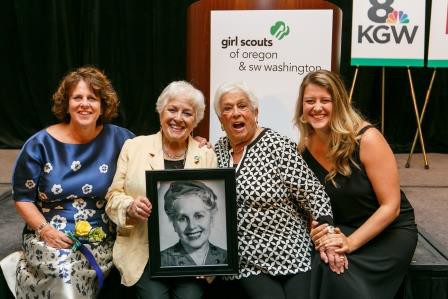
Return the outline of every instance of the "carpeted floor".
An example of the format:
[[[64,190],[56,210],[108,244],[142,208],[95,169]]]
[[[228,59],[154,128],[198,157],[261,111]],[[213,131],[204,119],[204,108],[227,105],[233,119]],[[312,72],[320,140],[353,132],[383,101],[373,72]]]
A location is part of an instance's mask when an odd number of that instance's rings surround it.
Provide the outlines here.
[[[24,226],[24,223],[20,217],[16,212],[14,207],[14,203],[9,194],[0,200],[0,259],[13,252],[20,249],[21,238],[22,230]]]

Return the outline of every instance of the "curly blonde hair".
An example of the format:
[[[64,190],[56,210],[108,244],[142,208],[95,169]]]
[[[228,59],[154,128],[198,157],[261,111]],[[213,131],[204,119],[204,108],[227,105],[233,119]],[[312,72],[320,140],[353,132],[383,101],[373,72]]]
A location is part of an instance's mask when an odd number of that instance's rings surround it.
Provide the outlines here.
[[[110,120],[117,116],[119,102],[118,97],[110,81],[103,72],[96,68],[91,66],[85,66],[74,70],[67,74],[62,80],[52,98],[53,103],[52,110],[53,114],[61,121],[66,123],[70,123],[70,115],[68,112],[68,104],[70,96],[74,89],[80,81],[84,81],[92,90],[95,95],[101,99],[101,109],[102,113],[97,122],[97,125]]]
[[[364,120],[362,116],[351,106],[348,94],[344,85],[340,77],[336,73],[325,70],[319,70],[307,74],[303,80],[299,90],[299,95],[295,110],[294,123],[298,128],[300,132],[300,138],[298,146],[298,150],[302,153],[305,149],[306,138],[312,134],[314,130],[303,118],[303,99],[305,88],[311,84],[319,86],[325,89],[330,95],[332,99],[332,112],[330,122],[330,130],[328,158],[334,166],[326,176],[326,180],[332,181],[335,186],[334,177],[339,173],[345,176],[351,175],[350,161],[357,166],[352,157],[360,138],[358,131],[362,127]]]

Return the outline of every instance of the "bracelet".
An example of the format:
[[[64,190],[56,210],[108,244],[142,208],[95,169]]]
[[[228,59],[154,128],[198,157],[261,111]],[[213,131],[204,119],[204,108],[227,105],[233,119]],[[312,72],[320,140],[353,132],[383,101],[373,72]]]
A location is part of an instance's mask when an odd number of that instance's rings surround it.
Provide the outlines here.
[[[131,208],[132,210],[132,205],[133,205],[135,201],[134,200],[130,202],[126,208],[126,216],[130,216],[129,217],[131,216],[130,213]]]
[[[36,235],[39,236],[40,236],[40,234],[44,228],[48,225],[50,224],[46,221],[45,221],[43,222],[39,225],[35,231]]]

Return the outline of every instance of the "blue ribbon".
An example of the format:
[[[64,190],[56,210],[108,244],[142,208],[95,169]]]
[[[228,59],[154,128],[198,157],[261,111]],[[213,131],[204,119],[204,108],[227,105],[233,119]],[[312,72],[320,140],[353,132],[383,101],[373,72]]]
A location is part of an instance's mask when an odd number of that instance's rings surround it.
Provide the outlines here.
[[[71,232],[66,232],[70,239],[73,241],[72,250],[74,253],[77,249],[78,250],[85,256],[91,267],[95,270],[98,281],[99,289],[103,289],[102,288],[104,284],[104,275],[95,258],[90,250],[79,241],[75,235]]]
[[[96,260],[91,251],[85,246],[81,244],[81,246],[79,248],[80,252],[85,256],[91,266],[95,271],[97,276],[99,287],[100,290],[103,286],[104,282],[104,277],[103,273]]]

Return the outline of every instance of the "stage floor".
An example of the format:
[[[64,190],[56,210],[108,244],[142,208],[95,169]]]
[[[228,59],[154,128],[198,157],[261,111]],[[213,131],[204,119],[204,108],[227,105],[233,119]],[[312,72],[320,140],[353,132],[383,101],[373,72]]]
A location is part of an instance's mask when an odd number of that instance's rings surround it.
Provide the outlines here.
[[[407,154],[400,154],[396,155],[397,162],[399,169],[401,185],[415,209],[416,219],[418,226],[428,233],[442,248],[446,252],[448,252],[448,227],[445,220],[448,214],[448,154],[442,154],[430,153],[428,157],[430,168],[424,169],[423,158],[421,154],[415,154],[411,162],[411,168],[404,167],[407,158]],[[10,183],[11,173],[18,150],[0,150],[0,259],[16,249],[19,249],[20,243],[20,237],[23,226],[22,222],[15,210],[12,200],[7,200],[11,196],[6,196],[10,191]]]

